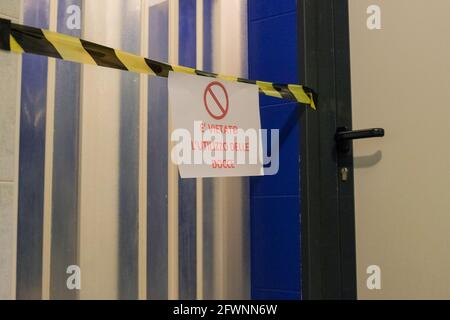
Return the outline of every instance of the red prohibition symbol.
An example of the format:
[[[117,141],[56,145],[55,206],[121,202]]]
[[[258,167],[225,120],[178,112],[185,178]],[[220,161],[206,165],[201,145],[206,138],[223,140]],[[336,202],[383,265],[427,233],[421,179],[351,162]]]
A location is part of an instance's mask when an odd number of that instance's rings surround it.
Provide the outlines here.
[[[227,114],[229,110],[229,99],[228,94],[224,85],[219,82],[215,81],[209,84],[206,88],[204,94],[204,103],[206,110],[211,117],[217,120],[223,119]]]

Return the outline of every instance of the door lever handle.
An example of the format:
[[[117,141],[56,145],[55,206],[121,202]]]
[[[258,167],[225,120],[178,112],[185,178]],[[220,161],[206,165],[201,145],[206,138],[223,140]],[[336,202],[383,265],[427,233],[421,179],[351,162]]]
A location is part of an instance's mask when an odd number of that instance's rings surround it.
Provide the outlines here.
[[[350,151],[350,143],[352,140],[369,138],[380,137],[384,137],[385,133],[384,128],[374,128],[358,130],[350,130],[346,127],[339,127],[335,135],[335,139],[337,146],[338,151],[345,153]]]

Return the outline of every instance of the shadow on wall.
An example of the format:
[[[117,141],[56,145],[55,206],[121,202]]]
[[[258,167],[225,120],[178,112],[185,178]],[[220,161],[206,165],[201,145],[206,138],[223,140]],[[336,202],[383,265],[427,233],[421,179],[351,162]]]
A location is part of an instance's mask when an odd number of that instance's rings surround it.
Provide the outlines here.
[[[374,153],[370,155],[355,157],[354,160],[354,168],[368,168],[374,166],[381,161],[382,157],[382,152],[379,150]]]

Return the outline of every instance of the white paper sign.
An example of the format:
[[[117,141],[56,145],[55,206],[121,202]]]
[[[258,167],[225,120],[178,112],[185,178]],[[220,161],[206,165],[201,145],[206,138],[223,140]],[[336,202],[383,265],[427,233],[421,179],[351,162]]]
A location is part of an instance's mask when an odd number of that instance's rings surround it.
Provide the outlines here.
[[[171,134],[172,148],[169,155],[173,162],[177,164],[182,178],[205,177],[250,176],[263,175],[261,132],[258,89],[256,85],[226,81],[206,77],[170,72],[169,77],[169,105],[172,122]]]

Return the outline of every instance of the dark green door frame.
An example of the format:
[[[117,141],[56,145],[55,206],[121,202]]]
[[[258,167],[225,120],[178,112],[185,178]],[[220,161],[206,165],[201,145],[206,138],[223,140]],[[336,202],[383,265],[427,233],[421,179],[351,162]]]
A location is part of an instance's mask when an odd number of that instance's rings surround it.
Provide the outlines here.
[[[307,109],[301,113],[301,179],[302,249],[302,280],[304,299],[356,299],[355,219],[354,214],[353,157],[352,150],[344,154],[337,152],[334,136],[338,127],[352,128],[351,113],[351,96],[348,9],[347,0],[298,0],[300,69],[302,82],[315,90],[318,95],[318,111],[311,111]],[[347,180],[342,182],[341,169],[348,168]]]

